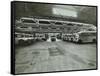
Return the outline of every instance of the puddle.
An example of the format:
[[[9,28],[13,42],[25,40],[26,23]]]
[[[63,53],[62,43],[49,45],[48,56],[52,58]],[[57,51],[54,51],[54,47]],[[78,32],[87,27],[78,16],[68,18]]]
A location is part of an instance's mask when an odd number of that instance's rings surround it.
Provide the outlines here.
[[[22,53],[24,54],[20,55],[19,59],[18,57],[15,62],[16,62],[16,66],[18,64],[22,65],[27,64],[34,60],[36,57],[37,59],[37,56],[41,53],[37,51],[29,53]]]
[[[78,62],[86,64],[88,63],[82,58],[77,55],[73,54],[70,54],[73,59]]]
[[[16,69],[16,73],[21,73],[25,71],[25,70],[29,68],[29,66],[27,65],[23,65],[25,66],[18,66],[14,69]]]
[[[93,63],[88,63],[89,66],[95,66],[95,64]]]
[[[62,52],[61,51],[56,48],[58,47],[50,47],[52,48],[48,48],[49,52],[49,55],[52,56],[62,55]]]

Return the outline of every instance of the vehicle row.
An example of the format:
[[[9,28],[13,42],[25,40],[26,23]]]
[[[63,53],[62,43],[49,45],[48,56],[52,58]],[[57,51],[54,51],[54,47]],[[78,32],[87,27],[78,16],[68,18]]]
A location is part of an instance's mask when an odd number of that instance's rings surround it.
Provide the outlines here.
[[[96,31],[80,31],[80,32],[69,34],[62,34],[62,40],[64,41],[68,41],[72,42],[81,43],[93,42],[97,42],[97,36],[96,38],[97,34]]]
[[[97,38],[96,35],[97,37],[97,32],[95,31],[79,31],[81,32],[73,33],[68,34],[70,33],[62,33],[55,35],[57,34],[54,34],[50,36],[49,35],[49,34],[42,33],[42,34],[37,33],[33,34],[19,33],[15,33],[15,44],[22,44],[20,45],[25,44],[29,44],[39,41],[47,41],[48,37],[49,39],[50,37],[51,41],[56,41],[58,39],[65,41],[75,42],[78,43],[93,42],[97,42]]]
[[[47,35],[43,34],[37,35],[32,34],[20,33],[15,33],[15,44],[18,45],[26,45],[31,44],[37,41],[46,41],[47,39]]]

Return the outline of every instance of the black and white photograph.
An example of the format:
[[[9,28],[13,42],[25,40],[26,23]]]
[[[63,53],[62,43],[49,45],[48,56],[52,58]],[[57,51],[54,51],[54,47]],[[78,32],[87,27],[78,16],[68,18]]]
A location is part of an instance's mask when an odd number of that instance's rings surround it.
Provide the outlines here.
[[[14,74],[21,74],[38,73],[57,72],[77,71],[82,70],[96,70],[97,68],[97,41],[98,43],[97,36],[98,31],[97,24],[97,6],[84,5],[62,4],[50,3],[30,2],[17,1],[13,1],[11,5],[12,11],[12,26],[11,24],[12,30],[11,28],[12,34],[12,54],[12,62]]]

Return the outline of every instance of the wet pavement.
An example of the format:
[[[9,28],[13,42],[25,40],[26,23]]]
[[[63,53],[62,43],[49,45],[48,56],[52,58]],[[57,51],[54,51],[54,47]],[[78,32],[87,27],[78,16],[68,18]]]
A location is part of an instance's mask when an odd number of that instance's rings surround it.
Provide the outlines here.
[[[60,71],[74,70],[89,69],[95,69],[96,67],[96,45],[95,43],[91,44],[92,43],[86,44],[78,44],[69,42],[65,42],[60,40],[55,41],[57,42],[52,42],[48,40],[47,41],[43,41],[35,43],[32,44],[32,45],[20,47],[21,48],[16,48],[16,52],[17,52],[15,56],[16,56],[15,67],[16,71],[16,75],[18,73],[30,73],[43,72]]]

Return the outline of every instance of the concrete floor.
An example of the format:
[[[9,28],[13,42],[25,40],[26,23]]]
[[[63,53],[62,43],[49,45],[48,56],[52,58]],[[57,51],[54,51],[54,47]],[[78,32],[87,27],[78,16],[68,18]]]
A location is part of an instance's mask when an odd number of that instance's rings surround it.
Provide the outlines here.
[[[89,43],[91,44],[78,44],[69,42],[65,42],[60,40],[55,41],[57,42],[52,42],[49,40],[45,41],[47,42],[40,41],[42,42],[33,43],[32,45],[20,47],[21,48],[16,48],[16,56],[15,54],[16,58],[15,64],[16,74],[19,73],[28,73],[43,72],[60,71],[74,70],[89,69],[95,69],[96,67],[96,46],[95,42],[94,44]]]

